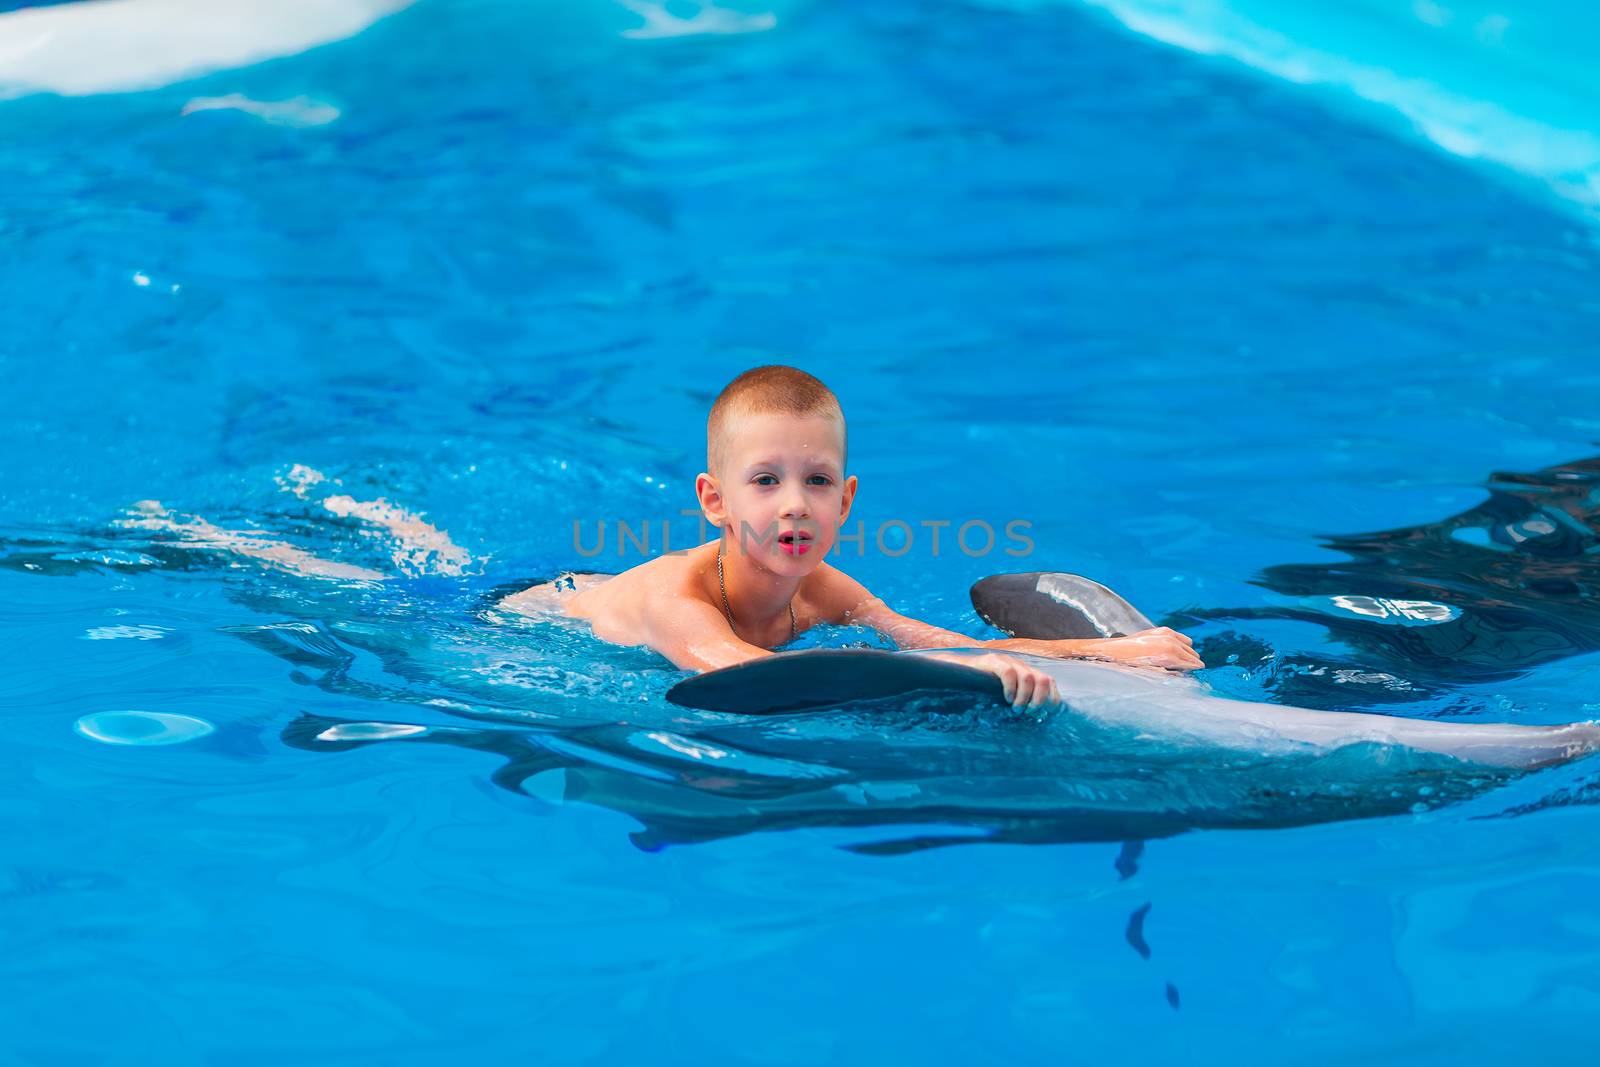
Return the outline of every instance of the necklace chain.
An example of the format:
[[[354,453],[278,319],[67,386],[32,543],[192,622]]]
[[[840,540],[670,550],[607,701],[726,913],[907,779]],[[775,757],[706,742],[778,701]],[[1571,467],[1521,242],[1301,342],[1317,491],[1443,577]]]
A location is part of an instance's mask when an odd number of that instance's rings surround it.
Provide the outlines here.
[[[723,564],[723,554],[720,545],[717,556],[717,570],[719,582],[719,589],[725,614],[731,630],[737,635],[737,630],[734,623],[726,591]],[[788,602],[788,608],[791,626],[789,641],[793,642],[797,635],[797,623],[795,610],[792,599]]]

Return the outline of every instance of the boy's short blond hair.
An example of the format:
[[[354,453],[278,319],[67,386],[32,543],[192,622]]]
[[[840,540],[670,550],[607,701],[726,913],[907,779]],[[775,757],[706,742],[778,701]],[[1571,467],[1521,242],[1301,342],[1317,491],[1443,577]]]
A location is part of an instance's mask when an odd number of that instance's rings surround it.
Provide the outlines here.
[[[735,378],[720,392],[707,418],[707,462],[710,473],[720,474],[725,460],[726,437],[730,423],[740,416],[755,414],[779,414],[800,417],[822,417],[835,419],[839,428],[842,458],[846,443],[845,422],[841,405],[833,392],[817,378],[796,368],[782,365],[766,365],[747,370]]]

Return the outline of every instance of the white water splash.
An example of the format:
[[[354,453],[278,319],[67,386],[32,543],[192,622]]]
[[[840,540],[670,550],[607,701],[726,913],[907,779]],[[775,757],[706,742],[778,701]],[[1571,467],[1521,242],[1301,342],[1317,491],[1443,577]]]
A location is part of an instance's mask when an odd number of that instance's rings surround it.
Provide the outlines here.
[[[340,109],[328,103],[301,96],[282,101],[263,101],[255,100],[238,93],[217,97],[197,97],[186,103],[180,114],[186,116],[207,111],[232,110],[251,115],[271,125],[293,128],[307,128],[331,124],[341,115]]]
[[[429,575],[461,576],[473,561],[470,554],[452,541],[447,532],[434,526],[418,515],[385,499],[358,500],[348,494],[333,494],[320,499],[321,506],[335,516],[360,520],[384,531],[393,541],[391,559],[401,573],[414,576]],[[304,500],[311,499],[311,489],[323,485],[339,486],[340,482],[307,465],[295,464],[275,478],[280,489]]]
[[[150,89],[219,70],[235,68],[295,53],[356,34],[380,18],[409,5],[413,0],[96,0],[0,13],[0,98],[38,92],[77,95]]]
[[[169,631],[164,627],[144,625],[119,625],[115,626],[103,626],[90,628],[84,635],[85,640],[117,640],[121,639],[144,640],[158,640],[164,638]]]
[[[701,35],[742,34],[770,30],[777,25],[776,15],[770,12],[750,14],[718,7],[711,3],[701,3],[691,16],[681,16],[671,13],[666,3],[655,0],[617,0],[620,4],[645,20],[644,25],[622,31],[621,36],[632,39],[654,39]]]

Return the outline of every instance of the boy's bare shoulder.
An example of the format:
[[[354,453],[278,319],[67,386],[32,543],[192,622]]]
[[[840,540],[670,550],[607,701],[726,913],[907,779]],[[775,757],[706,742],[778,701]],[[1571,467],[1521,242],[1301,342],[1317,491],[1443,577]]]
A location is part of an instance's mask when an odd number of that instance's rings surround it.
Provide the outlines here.
[[[704,562],[695,558],[697,553],[692,551],[683,554],[665,555],[638,565],[617,576],[608,583],[617,594],[650,602],[666,599],[675,600],[687,595],[705,600],[702,585]]]
[[[597,622],[608,619],[637,626],[667,606],[681,604],[685,599],[710,603],[704,588],[705,561],[699,549],[680,554],[664,555],[638,565],[611,578],[574,600],[569,610],[572,615]]]
[[[872,598],[872,594],[859,582],[838,568],[824,562],[805,581],[803,594],[806,606],[818,621],[842,624],[848,623],[852,614],[864,603]]]

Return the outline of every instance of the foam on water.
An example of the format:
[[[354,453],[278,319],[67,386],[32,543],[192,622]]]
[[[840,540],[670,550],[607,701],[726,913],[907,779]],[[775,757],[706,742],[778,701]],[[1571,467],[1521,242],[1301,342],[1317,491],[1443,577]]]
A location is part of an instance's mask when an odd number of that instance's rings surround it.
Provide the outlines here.
[[[748,14],[707,3],[702,4],[691,14],[686,16],[675,13],[668,4],[643,0],[617,0],[621,5],[644,20],[643,25],[621,31],[621,36],[632,39],[653,39],[703,35],[739,34],[765,31],[777,26],[777,16],[770,12]]]
[[[196,97],[184,105],[181,113],[185,116],[210,111],[236,111],[254,116],[271,125],[299,128],[326,125],[339,118],[340,110],[332,105],[303,96],[281,101],[257,101],[237,92],[217,97]]]
[[[42,92],[77,95],[149,89],[218,70],[244,66],[292,54],[358,33],[377,19],[409,5],[409,0],[162,0],[104,0],[94,3],[73,3],[26,9],[0,15],[0,97]]]

